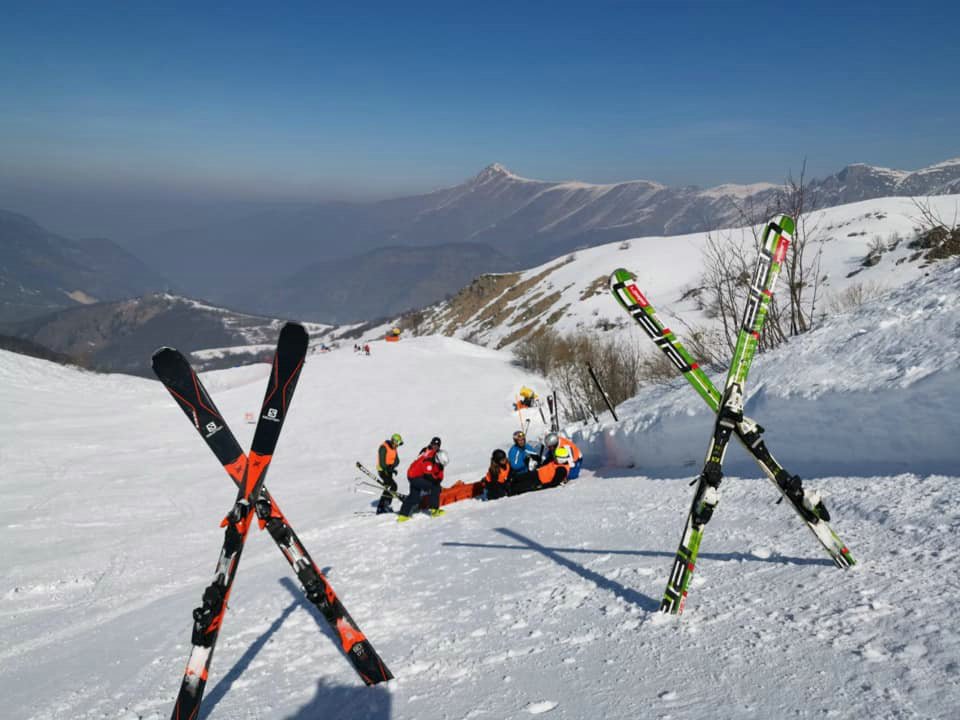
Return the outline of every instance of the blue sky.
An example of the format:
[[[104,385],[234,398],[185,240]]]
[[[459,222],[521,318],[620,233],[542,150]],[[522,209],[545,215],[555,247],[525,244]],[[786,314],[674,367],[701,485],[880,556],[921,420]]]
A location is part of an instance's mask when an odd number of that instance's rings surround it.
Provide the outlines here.
[[[670,184],[777,181],[807,158],[810,173],[820,176],[859,161],[910,169],[960,155],[957,82],[960,75],[959,3],[793,3],[539,2],[521,3],[90,3],[4,3],[0,40],[0,190],[26,187],[149,188],[219,197],[288,199],[381,196],[455,184],[495,160],[528,177],[604,182],[644,177]]]

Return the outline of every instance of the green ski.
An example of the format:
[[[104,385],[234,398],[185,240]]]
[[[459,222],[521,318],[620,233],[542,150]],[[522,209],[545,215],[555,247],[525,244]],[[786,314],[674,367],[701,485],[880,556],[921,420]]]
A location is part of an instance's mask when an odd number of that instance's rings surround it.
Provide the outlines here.
[[[846,545],[829,525],[829,514],[816,492],[805,492],[800,477],[791,474],[778,463],[766,446],[762,436],[763,428],[751,418],[745,417],[735,426],[735,434],[769,479],[814,535],[838,567],[846,568],[854,565],[855,561]],[[610,276],[610,288],[615,299],[664,353],[715,413],[719,410],[721,395],[708,376],[669,329],[664,326],[653,307],[637,285],[635,275],[624,269],[618,269]]]
[[[756,268],[751,283],[742,321],[702,472],[696,482],[696,490],[660,607],[662,612],[676,614],[683,612],[693,574],[704,529],[719,501],[718,488],[722,478],[722,464],[730,438],[738,423],[742,421],[745,384],[765,320],[775,284],[795,228],[794,220],[785,214],[768,223],[764,231]]]

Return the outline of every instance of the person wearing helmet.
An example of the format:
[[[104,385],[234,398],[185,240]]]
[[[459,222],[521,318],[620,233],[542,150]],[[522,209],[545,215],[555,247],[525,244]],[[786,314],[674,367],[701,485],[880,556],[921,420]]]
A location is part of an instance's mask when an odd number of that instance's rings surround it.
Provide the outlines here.
[[[420,450],[421,455],[429,450],[433,450],[435,451],[441,449],[441,438],[437,436],[434,436],[428,445]]]
[[[558,447],[560,440],[559,434],[555,432],[551,432],[544,436],[542,444],[538,450],[537,463],[538,467],[548,462],[552,459],[554,451]]]
[[[449,464],[449,458],[446,450],[427,448],[411,465],[407,472],[410,490],[403,502],[398,515],[398,522],[404,522],[409,520],[413,509],[419,507],[421,495],[426,494],[428,499],[428,511],[433,518],[445,514],[439,507],[441,484],[444,477],[444,468]]]
[[[566,482],[569,470],[570,454],[567,448],[558,447],[549,460],[534,470],[514,476],[511,480],[509,490],[510,495],[517,495],[560,485]]]
[[[538,456],[538,450],[527,443],[526,434],[521,430],[513,433],[513,439],[514,443],[508,452],[508,459],[512,474],[526,473],[529,469],[529,464],[531,460],[536,460]]]
[[[501,449],[496,449],[492,454],[489,468],[487,473],[483,479],[483,485],[485,496],[487,500],[497,499],[507,495],[508,487],[508,480],[510,473],[510,467],[506,453]]]
[[[399,461],[398,448],[403,444],[402,435],[395,433],[382,443],[378,450],[377,473],[384,488],[375,513],[380,514],[392,512],[392,500],[397,491],[397,484],[395,478]]]
[[[570,468],[568,473],[567,480],[576,479],[579,475],[583,460],[583,455],[577,446],[569,439],[560,435],[558,438],[558,447],[566,447],[570,452]]]

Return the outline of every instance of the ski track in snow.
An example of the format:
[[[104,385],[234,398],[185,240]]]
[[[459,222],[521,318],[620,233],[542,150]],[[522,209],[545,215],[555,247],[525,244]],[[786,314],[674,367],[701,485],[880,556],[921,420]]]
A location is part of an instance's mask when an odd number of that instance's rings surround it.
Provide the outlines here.
[[[815,352],[817,334],[758,359],[755,408],[774,454],[825,494],[837,530],[861,564],[848,572],[838,571],[755,466],[733,458],[716,515],[708,526],[685,614],[678,620],[656,612],[692,490],[688,485],[709,431],[692,390],[659,388],[638,397],[617,428],[582,429],[589,470],[565,488],[493,502],[462,501],[439,520],[421,516],[400,527],[391,516],[355,516],[375,499],[353,492],[356,459],[372,465],[377,444],[392,431],[403,433],[402,466],[437,432],[453,458],[446,483],[480,478],[492,447],[506,447],[517,420],[507,409],[515,390],[530,378],[500,353],[444,338],[406,339],[395,345],[377,344],[369,359],[344,350],[309,358],[267,484],[358,624],[398,678],[385,686],[363,687],[265,533],[254,532],[239,570],[204,701],[206,718],[520,718],[541,714],[554,718],[947,718],[960,706],[960,578],[954,540],[960,527],[959,477],[937,473],[924,463],[925,435],[940,458],[950,458],[943,437],[960,427],[942,409],[958,403],[956,359],[922,363],[902,357],[904,372],[878,388],[900,388],[890,404],[859,381],[816,400],[830,422],[812,427],[814,401],[790,394],[834,356]],[[11,411],[0,418],[0,486],[7,511],[0,527],[0,687],[5,717],[28,720],[168,718],[189,646],[190,614],[207,582],[223,532],[216,526],[233,499],[233,485],[159,384],[134,377],[91,374],[0,351],[0,376]],[[204,380],[243,446],[252,438],[242,415],[259,407],[267,365],[208,373]],[[842,457],[879,445],[897,426],[878,412],[899,408],[918,424],[901,448],[903,472],[883,455],[869,477],[833,472]],[[956,278],[945,271],[918,288],[923,297],[941,295],[949,316],[911,325],[924,354],[950,344],[950,313],[955,320]],[[849,322],[875,328],[867,311]],[[922,380],[910,379],[911,367],[930,369]],[[789,390],[776,390],[779,371]],[[537,416],[530,435],[543,431]]]

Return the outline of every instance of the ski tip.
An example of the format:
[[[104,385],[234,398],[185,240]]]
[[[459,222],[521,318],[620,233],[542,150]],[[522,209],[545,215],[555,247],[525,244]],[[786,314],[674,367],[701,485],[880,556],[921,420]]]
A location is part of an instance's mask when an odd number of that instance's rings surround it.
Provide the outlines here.
[[[159,357],[168,356],[172,354],[179,354],[179,352],[174,348],[167,346],[162,346],[153,351],[152,357],[155,361]]]
[[[770,220],[767,227],[768,232],[776,232],[787,235],[789,240],[795,232],[796,226],[795,220],[790,216],[785,214],[781,214]]]
[[[629,271],[623,268],[618,268],[612,272],[609,279],[610,284],[613,285],[618,283],[632,281],[636,279],[635,275]]]
[[[174,348],[165,346],[157,349],[152,356],[152,368],[155,374],[162,380],[168,377],[171,371],[175,368],[181,368],[185,365],[189,365],[186,360],[180,352]]]
[[[287,322],[280,331],[279,343],[287,344],[298,349],[302,348],[305,353],[309,340],[309,336],[305,328],[302,324],[294,322]]]

